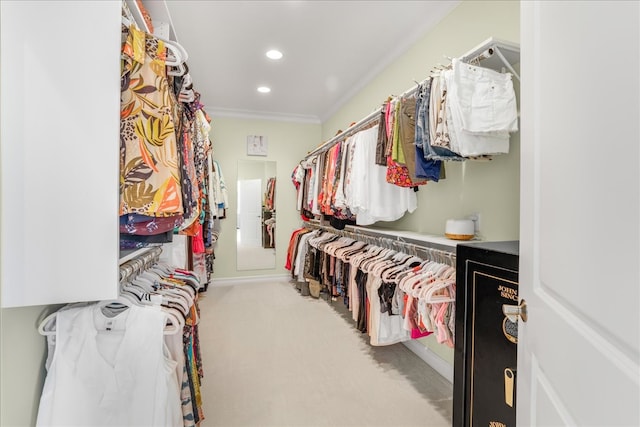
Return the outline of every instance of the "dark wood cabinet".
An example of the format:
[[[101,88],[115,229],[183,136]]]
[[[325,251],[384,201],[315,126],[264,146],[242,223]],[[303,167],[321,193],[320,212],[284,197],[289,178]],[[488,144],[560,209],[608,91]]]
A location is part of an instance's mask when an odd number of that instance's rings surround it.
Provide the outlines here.
[[[518,305],[518,285],[519,241],[491,242],[460,244],[457,248],[457,281],[454,371],[453,426],[504,427],[515,427],[516,411],[517,323],[510,321],[503,313],[503,305]]]

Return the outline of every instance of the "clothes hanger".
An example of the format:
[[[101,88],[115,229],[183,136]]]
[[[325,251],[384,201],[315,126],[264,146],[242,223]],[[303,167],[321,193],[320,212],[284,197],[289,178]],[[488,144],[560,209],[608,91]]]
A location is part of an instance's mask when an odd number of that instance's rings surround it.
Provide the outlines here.
[[[366,259],[360,267],[364,272],[369,273],[374,266],[379,262],[385,260],[389,255],[391,250],[383,247],[376,255],[370,258]]]
[[[180,311],[170,307],[164,307],[164,306],[160,308],[168,315],[169,320],[174,327],[174,329],[169,328],[169,329],[165,328],[165,335],[176,335],[184,330],[185,322],[181,315]]]
[[[165,278],[162,282],[168,282],[172,284],[177,285],[176,284],[186,291],[195,299],[197,295],[200,288],[200,284],[199,279],[191,275],[187,276],[180,273],[173,273]]]
[[[400,273],[396,276],[394,281],[396,282],[399,289],[406,293],[410,283],[411,282],[416,280],[419,274],[414,270],[408,270]]]
[[[181,297],[177,295],[164,294],[160,293],[159,295],[162,295],[162,301],[160,305],[164,307],[169,307],[174,308],[181,312],[182,316],[186,319],[188,315],[190,310],[190,306],[186,300]]]
[[[381,279],[383,279],[383,274],[387,271],[394,268],[397,265],[394,261],[387,259],[376,264],[372,271],[373,274]]]
[[[394,263],[392,267],[383,271],[381,274],[381,278],[386,282],[391,282],[396,275],[405,269],[405,267],[397,264],[398,263]]]
[[[367,260],[361,268],[362,268],[364,272],[373,274],[375,277],[379,276],[373,272],[380,266],[387,263],[390,257],[388,253],[389,249],[383,248],[383,250],[376,256]]]
[[[144,290],[148,292],[152,292],[156,289],[154,289],[154,281],[147,276],[143,276],[145,275],[141,274],[137,276],[130,282],[131,285],[138,286]]]
[[[177,304],[181,307],[180,311],[187,313],[191,304],[190,297],[178,293],[174,290],[169,291],[166,289],[159,288],[162,283],[167,287],[166,282],[159,281],[155,284],[150,282],[148,278],[143,277],[139,275],[130,282],[121,284],[121,295],[137,305],[143,306],[169,304],[172,303]],[[173,284],[169,285],[173,288]]]
[[[158,273],[160,272],[154,270],[148,269],[138,275],[137,277],[143,279],[147,280],[151,282],[151,285],[155,285],[155,281],[156,282],[160,280],[165,276]]]
[[[383,249],[383,248],[376,246],[370,245],[372,246],[369,246],[367,251],[364,252],[362,257],[358,259],[358,263],[355,267],[362,269],[363,264],[368,260],[378,255]]]
[[[181,91],[178,96],[178,101],[184,103],[190,103],[195,101],[195,94],[192,89],[189,91]]]
[[[387,277],[402,268],[404,268],[399,263],[399,259],[407,255],[401,252],[397,252],[394,250],[390,250],[389,254],[384,258],[385,262],[387,260],[392,266],[388,269],[384,269]],[[385,280],[385,277],[381,276],[382,279]]]
[[[416,268],[416,273],[414,277],[414,281],[418,282],[422,282],[420,286],[422,286],[426,282],[433,280],[435,275],[432,269],[439,264],[434,261],[425,261]],[[404,285],[405,287],[405,292],[408,292],[409,287],[406,281]]]
[[[136,259],[121,267],[121,271],[125,270],[126,272],[120,282],[119,291],[120,296],[136,305],[143,306],[151,304],[151,296],[154,291],[154,283],[147,277],[143,276],[147,264],[152,261],[141,259]]]
[[[434,281],[438,278],[438,273],[439,269],[443,267],[443,265],[435,261],[430,261],[422,268],[421,273],[417,276],[417,280],[421,282],[421,287],[425,286],[427,287],[432,285]]]
[[[423,297],[426,302],[432,304],[448,302],[455,302],[455,296],[447,295],[436,295],[436,292],[443,289],[447,289],[452,284],[452,280],[443,280],[436,282],[425,292]]]
[[[186,68],[183,63],[180,63],[176,65],[169,65],[167,68],[167,75],[176,76],[184,76],[186,72]]]
[[[139,301],[130,299],[125,296],[121,294],[116,300],[108,300],[98,303],[101,309],[106,316],[109,311],[105,314],[104,309],[112,310],[114,308],[109,308],[110,306],[117,305],[123,305],[129,308],[135,305],[145,309],[151,306],[161,305],[161,302],[157,299],[154,301],[153,295],[158,295],[162,300],[162,295],[157,293],[151,294],[146,294],[149,298],[143,298]],[[185,323],[179,319],[174,313],[164,311],[169,322],[164,332],[165,335],[172,335],[182,331]]]
[[[55,325],[55,321],[58,313],[55,311],[44,318],[40,323],[37,330],[40,335],[47,336],[52,336],[56,334]],[[53,329],[48,329],[50,327]]]
[[[398,288],[399,289],[404,292],[404,290],[402,287],[404,282],[410,278],[417,275],[419,271],[419,267],[410,268],[408,267],[395,273],[395,276],[389,275],[388,280],[392,281],[397,284]]]
[[[347,262],[352,255],[364,250],[362,249],[368,245],[364,242],[355,240],[352,244],[347,247],[345,247],[336,251],[336,256],[340,258],[343,262]]]
[[[106,300],[98,302],[97,305],[102,314],[106,317],[111,318],[115,317],[128,309],[134,305],[139,305],[126,298],[120,297],[114,300]]]
[[[186,303],[189,308],[194,304],[196,299],[196,295],[191,287],[187,286],[178,286],[174,285],[169,287],[164,288],[165,291],[178,296],[183,299]]]
[[[145,298],[148,298],[148,294],[142,291],[138,288],[133,289],[133,288],[125,290],[121,289],[120,293],[120,297],[129,300],[133,304],[142,306],[144,304]]]
[[[165,64],[169,66],[177,66],[181,64],[185,63],[188,58],[188,54],[185,48],[176,41],[170,40],[154,35],[154,37],[163,42],[174,57],[170,59],[168,54],[166,59]]]
[[[178,294],[179,295],[185,295],[191,300],[195,299],[197,294],[197,290],[192,287],[187,280],[187,278],[173,277],[165,277],[158,280],[157,285],[157,289],[160,291]]]

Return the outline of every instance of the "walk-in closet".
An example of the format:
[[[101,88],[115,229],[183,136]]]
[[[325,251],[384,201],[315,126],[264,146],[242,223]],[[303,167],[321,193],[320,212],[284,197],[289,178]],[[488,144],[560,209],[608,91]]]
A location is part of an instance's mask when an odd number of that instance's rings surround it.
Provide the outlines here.
[[[344,427],[391,427],[640,426],[640,90],[640,1],[495,1],[491,0],[379,1],[1,0],[0,11],[0,426]]]

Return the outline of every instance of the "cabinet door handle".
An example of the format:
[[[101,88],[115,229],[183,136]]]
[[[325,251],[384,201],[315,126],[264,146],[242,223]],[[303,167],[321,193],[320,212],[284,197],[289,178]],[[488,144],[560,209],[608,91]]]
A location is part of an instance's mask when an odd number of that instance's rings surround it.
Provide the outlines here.
[[[509,368],[505,368],[504,373],[504,382],[505,402],[509,407],[513,407],[514,394],[515,386],[515,374],[516,370]]]
[[[502,307],[504,315],[511,321],[517,323],[519,317],[524,323],[528,320],[527,305],[525,299],[521,300],[519,305],[512,305],[504,304]]]

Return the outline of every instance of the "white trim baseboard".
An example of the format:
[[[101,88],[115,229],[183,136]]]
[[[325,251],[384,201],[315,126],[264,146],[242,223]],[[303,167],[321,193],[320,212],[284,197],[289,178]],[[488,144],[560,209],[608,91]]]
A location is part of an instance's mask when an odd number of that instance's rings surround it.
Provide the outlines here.
[[[290,275],[286,274],[281,274],[279,275],[271,275],[249,276],[232,277],[224,278],[213,278],[210,286],[218,287],[219,286],[230,286],[240,284],[274,281],[289,280]]]
[[[412,340],[403,342],[403,344],[421,359],[451,383],[453,384],[453,366],[451,365],[429,349],[419,342],[414,340]]]

